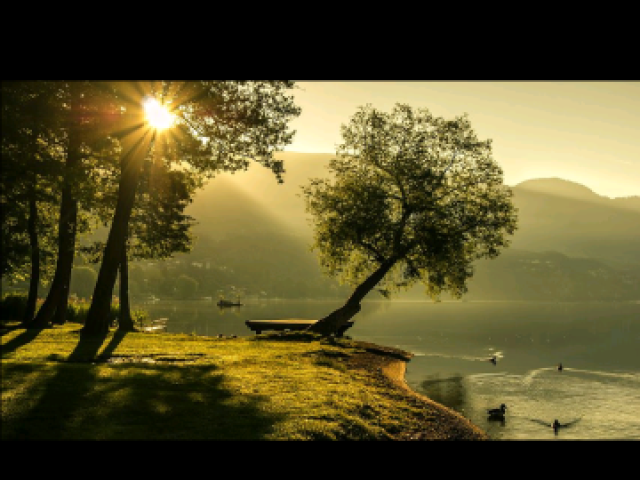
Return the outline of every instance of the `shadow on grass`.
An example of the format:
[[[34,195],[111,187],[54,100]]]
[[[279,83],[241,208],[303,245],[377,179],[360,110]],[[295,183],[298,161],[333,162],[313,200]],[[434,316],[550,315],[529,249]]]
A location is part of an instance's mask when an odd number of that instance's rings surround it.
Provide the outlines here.
[[[2,356],[6,355],[13,352],[19,348],[32,341],[41,333],[43,329],[26,329],[21,333],[14,338],[4,344],[0,346],[0,351]]]
[[[0,320],[0,336],[3,336],[9,333],[14,330],[23,328],[22,323],[17,321],[12,321]]]
[[[108,360],[119,345],[128,333],[119,330],[114,332],[110,341],[102,353],[98,356],[97,354],[101,347],[107,337],[107,334],[98,336],[88,335],[80,335],[79,343],[74,350],[69,356],[67,362],[92,362],[102,360]]]
[[[140,439],[167,440],[171,439],[250,440],[264,439],[282,419],[280,415],[266,412],[263,406],[267,399],[254,395],[235,394],[225,387],[225,377],[215,365],[200,365],[128,362],[110,364],[95,361],[103,339],[82,339],[67,361],[55,365],[30,367],[31,378],[41,372],[40,381],[28,385],[27,397],[33,401],[14,399],[15,406],[7,405],[8,415],[3,420],[2,439]],[[10,382],[19,382],[26,377],[23,365],[7,365],[3,372]],[[115,334],[106,349],[114,352],[125,334]],[[105,359],[104,353],[98,358]]]

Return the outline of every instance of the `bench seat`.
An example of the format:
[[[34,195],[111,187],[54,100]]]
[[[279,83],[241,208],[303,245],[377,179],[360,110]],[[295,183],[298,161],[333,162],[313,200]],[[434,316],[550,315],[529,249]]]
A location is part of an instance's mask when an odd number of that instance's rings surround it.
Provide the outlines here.
[[[317,320],[303,319],[291,319],[263,320],[257,319],[259,320],[248,320],[245,322],[248,327],[257,334],[259,334],[264,331],[274,330],[275,331],[297,331],[304,330],[317,322]],[[349,321],[345,326],[341,328],[337,335],[338,336],[342,336],[346,330],[353,325],[353,321]]]

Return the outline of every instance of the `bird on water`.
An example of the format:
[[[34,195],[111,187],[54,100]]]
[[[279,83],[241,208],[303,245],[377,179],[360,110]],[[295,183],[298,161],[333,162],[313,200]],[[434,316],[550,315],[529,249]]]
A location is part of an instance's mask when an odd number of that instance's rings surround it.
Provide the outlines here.
[[[487,412],[490,418],[504,418],[505,412],[507,408],[507,407],[504,403],[502,404],[501,404],[499,408],[489,409],[488,408]]]

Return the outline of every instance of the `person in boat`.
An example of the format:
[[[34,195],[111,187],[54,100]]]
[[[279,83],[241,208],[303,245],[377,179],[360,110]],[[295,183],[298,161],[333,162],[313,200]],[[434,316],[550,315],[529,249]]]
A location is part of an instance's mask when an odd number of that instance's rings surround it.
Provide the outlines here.
[[[562,363],[559,363],[557,367],[558,371],[562,371],[563,370],[563,366]]]
[[[494,365],[498,364],[497,363],[497,359],[495,355],[490,359],[488,360]]]

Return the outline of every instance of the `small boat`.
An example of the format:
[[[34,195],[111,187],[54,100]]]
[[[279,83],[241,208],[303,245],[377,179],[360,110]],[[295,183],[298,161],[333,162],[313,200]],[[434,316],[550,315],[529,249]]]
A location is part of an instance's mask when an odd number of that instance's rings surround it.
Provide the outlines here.
[[[238,302],[234,302],[222,299],[217,302],[217,306],[220,307],[225,307],[242,306],[242,303]]]

